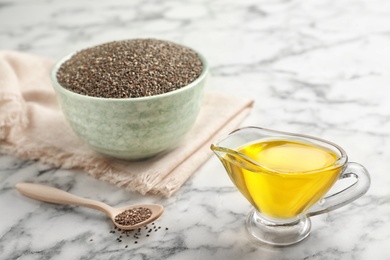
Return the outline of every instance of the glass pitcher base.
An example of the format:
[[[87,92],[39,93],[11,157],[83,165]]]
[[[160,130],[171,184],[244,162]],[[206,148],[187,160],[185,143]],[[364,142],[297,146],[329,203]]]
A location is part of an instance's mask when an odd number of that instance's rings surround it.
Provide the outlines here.
[[[296,220],[285,223],[280,222],[278,223],[273,222],[265,218],[259,213],[255,210],[252,210],[249,215],[246,222],[246,228],[249,234],[255,241],[275,246],[286,246],[294,244],[299,242],[306,238],[310,234],[311,228],[311,222],[309,218],[305,217],[300,218]]]

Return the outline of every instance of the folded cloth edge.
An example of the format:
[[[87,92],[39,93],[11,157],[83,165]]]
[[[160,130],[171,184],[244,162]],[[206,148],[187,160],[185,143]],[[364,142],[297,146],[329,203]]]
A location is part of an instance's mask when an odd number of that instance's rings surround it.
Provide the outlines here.
[[[198,150],[205,150],[202,152],[196,152],[192,157],[191,155],[191,160],[186,160],[172,171],[170,175],[174,176],[173,178],[169,178],[169,181],[166,181],[166,177],[149,192],[152,194],[160,195],[167,198],[171,196],[178,191],[183,183],[193,175],[190,173],[195,171],[202,166],[204,162],[208,160],[212,153],[210,146],[213,140],[236,129],[239,125],[250,112],[253,102],[252,100],[248,105],[248,106],[237,112],[237,114],[233,116],[229,122],[228,122],[214,133]],[[180,172],[184,167],[191,168],[191,170],[182,171],[186,174],[178,174],[175,172]]]

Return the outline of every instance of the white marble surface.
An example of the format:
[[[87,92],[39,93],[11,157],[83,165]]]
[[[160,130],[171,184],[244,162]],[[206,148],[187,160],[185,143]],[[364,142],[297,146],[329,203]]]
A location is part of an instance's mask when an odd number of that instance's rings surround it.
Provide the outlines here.
[[[390,167],[390,96],[390,2],[385,0],[345,0],[341,1],[229,0],[142,1],[32,0],[0,0],[0,49],[20,50],[57,59],[67,53],[87,46],[118,39],[152,37],[171,40],[197,48],[207,57],[211,66],[211,75],[207,85],[208,89],[256,99],[256,103],[252,113],[243,124],[314,135],[336,142],[346,150],[351,160],[359,162],[367,167],[372,177],[372,187],[366,195],[348,206],[313,218],[312,234],[304,241],[291,247],[275,248],[254,244],[248,241],[244,227],[245,218],[250,209],[248,203],[234,188],[217,158],[213,157],[194,175],[176,195],[169,199],[141,196],[123,191],[109,184],[92,179],[81,172],[62,170],[5,155],[0,155],[0,259],[284,259],[390,259],[390,176],[387,171]],[[154,223],[162,228],[155,232],[142,232],[138,240],[131,236],[118,242],[119,233],[112,234],[113,226],[102,213],[88,209],[40,203],[21,196],[14,188],[15,184],[22,181],[36,182],[55,186],[85,197],[102,200],[113,205],[143,202],[160,202],[166,207],[165,215]]]

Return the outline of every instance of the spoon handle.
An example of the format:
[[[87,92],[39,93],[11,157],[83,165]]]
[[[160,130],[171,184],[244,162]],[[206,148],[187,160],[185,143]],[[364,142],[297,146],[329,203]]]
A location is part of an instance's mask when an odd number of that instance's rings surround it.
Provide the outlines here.
[[[108,205],[102,202],[97,201],[80,197],[56,188],[51,187],[43,185],[30,183],[16,183],[16,189],[22,194],[33,199],[51,203],[69,205],[74,205],[87,207],[99,210],[104,212],[109,213],[112,208]]]

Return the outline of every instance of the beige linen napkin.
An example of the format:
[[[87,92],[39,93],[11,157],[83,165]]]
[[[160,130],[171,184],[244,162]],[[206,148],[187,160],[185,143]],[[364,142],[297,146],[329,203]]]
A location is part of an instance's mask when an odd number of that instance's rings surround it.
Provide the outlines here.
[[[64,118],[58,104],[50,82],[49,74],[53,64],[52,60],[24,53],[9,51],[0,51],[0,152],[14,155],[25,159],[38,160],[44,163],[67,169],[80,169],[100,180],[107,181],[121,187],[144,194],[148,193],[168,197],[175,193],[182,185],[211,155],[210,144],[215,138],[236,128],[246,116],[252,107],[253,101],[209,92],[205,93],[202,108],[197,120],[191,131],[180,145],[173,149],[148,160],[133,162],[118,160],[106,157],[93,151],[73,133]]]

